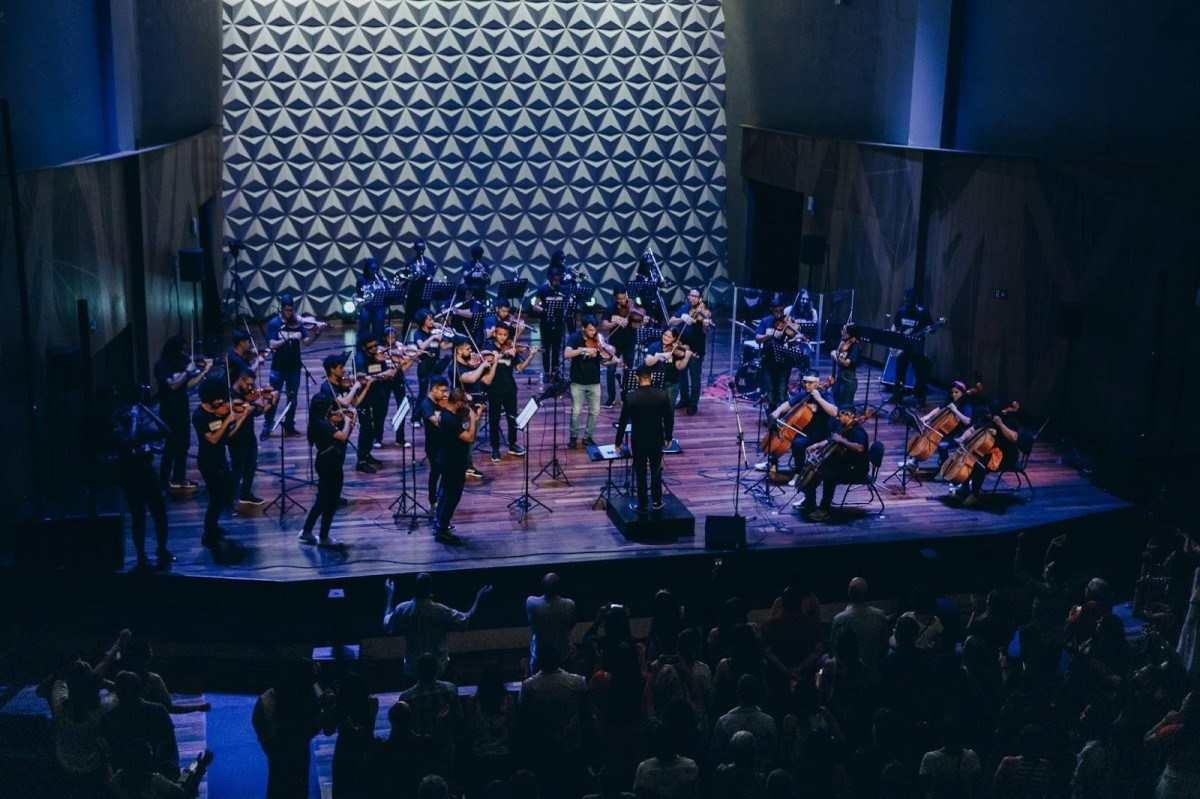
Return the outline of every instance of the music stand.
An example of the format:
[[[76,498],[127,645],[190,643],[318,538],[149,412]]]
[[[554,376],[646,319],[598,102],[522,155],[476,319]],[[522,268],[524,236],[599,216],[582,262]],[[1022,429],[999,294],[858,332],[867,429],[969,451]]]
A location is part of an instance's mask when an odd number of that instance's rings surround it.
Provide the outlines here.
[[[279,435],[280,455],[280,493],[263,507],[264,516],[270,508],[278,502],[279,508],[279,523],[282,528],[285,513],[292,507],[296,507],[302,512],[307,512],[308,508],[289,495],[287,482],[289,478],[286,474],[286,451],[285,442],[286,436]],[[282,424],[292,403],[288,401],[277,415],[271,431],[274,435]],[[298,478],[290,478],[302,482]]]
[[[624,460],[627,468],[632,457],[628,446],[623,445],[619,447],[614,444],[589,444],[587,450],[589,460],[593,462],[603,461],[609,466],[604,481],[604,485],[600,488],[600,492],[592,502],[592,510],[605,510],[612,501],[613,494],[623,493],[613,481],[613,461]]]
[[[900,484],[896,492],[902,495],[906,495],[907,487],[911,472],[911,479],[918,485],[924,485],[918,474],[919,467],[916,462],[909,464],[908,448],[910,441],[909,432],[915,426],[929,428],[912,410],[904,414],[905,426],[905,440],[903,452],[904,456],[900,466],[881,482],[885,484],[899,476]]]
[[[553,296],[542,299],[542,319],[541,334],[543,339],[542,344],[545,349],[551,349],[546,339],[547,334],[552,333],[560,338],[558,349],[558,357],[555,362],[551,364],[552,376],[560,375],[562,371],[563,344],[561,340],[565,333],[566,326],[565,322],[567,305],[570,298],[563,296]],[[548,377],[544,375],[544,380]]]
[[[557,456],[558,438],[559,400],[565,391],[569,389],[569,383],[564,381],[553,383],[538,399],[542,404],[547,399],[554,399],[552,422],[552,457],[533,477],[534,484],[544,474],[551,480],[562,483],[568,486],[572,485],[565,472]],[[529,458],[528,453],[525,461],[528,463]],[[526,446],[527,453],[530,449]]]
[[[758,502],[774,507],[773,491],[777,490],[782,494],[785,490],[783,486],[776,485],[771,478],[771,468],[769,464],[770,455],[768,455],[768,466],[761,477],[742,484],[743,489]],[[769,420],[764,423],[768,430],[768,435],[773,438],[776,434],[777,427],[771,425]],[[763,424],[762,417],[770,412],[764,404],[760,404],[760,425]],[[796,435],[803,437],[803,432]],[[776,464],[776,472],[778,469],[778,464]]]
[[[524,299],[528,291],[529,283],[527,279],[523,278],[517,279],[507,279],[500,282],[497,286],[496,292],[498,297],[510,301],[516,300],[520,301]]]
[[[410,513],[414,519],[420,512],[429,512],[419,501],[417,497],[417,484],[414,470],[412,483],[413,489],[411,497],[409,494],[407,447],[401,446],[401,464],[400,469],[401,481],[401,494],[389,505],[389,509],[394,509],[393,518],[394,522],[398,522],[402,516]],[[396,433],[402,425],[406,424],[411,411],[411,403],[406,395],[391,420],[391,429]],[[414,530],[415,525],[410,525],[409,534]],[[413,460],[415,466],[415,452]]]
[[[423,285],[421,297],[422,302],[427,305],[431,302],[436,302],[445,301],[450,299],[456,294],[456,284],[450,281],[428,280]]]
[[[540,406],[535,398],[530,398],[518,416],[517,421],[518,430],[524,431],[526,455],[524,459],[523,476],[523,491],[521,495],[508,503],[505,508],[518,510],[520,523],[524,526],[528,516],[535,506],[552,513],[553,509],[536,499],[531,492],[530,465],[530,455],[529,424]]]

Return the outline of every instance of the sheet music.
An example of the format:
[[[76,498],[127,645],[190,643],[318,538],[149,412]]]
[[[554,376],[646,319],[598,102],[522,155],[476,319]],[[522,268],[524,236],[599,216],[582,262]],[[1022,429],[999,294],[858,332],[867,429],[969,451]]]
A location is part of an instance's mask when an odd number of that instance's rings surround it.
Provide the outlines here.
[[[271,429],[272,434],[273,433],[278,430],[286,417],[287,413],[291,407],[292,403],[289,401],[281,408],[277,412],[276,420]]]
[[[404,424],[411,410],[411,406],[408,398],[404,397],[400,405],[391,420],[391,425],[393,432],[398,431],[401,425]]]
[[[534,398],[529,398],[525,406],[523,407],[516,420],[516,425],[519,430],[524,430],[540,406]]]

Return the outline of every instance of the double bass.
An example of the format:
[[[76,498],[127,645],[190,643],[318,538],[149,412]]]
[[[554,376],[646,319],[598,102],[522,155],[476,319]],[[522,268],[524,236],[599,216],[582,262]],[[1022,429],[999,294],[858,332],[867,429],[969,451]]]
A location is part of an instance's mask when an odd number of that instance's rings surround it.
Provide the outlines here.
[[[983,464],[988,471],[995,472],[1000,468],[1004,453],[998,445],[998,432],[993,424],[989,423],[972,433],[946,461],[939,470],[938,477],[945,482],[960,484],[967,482],[976,464]],[[1019,402],[1014,401],[999,412],[1000,417],[1020,410]]]
[[[949,402],[945,407],[941,408],[928,423],[923,423],[924,429],[909,445],[906,455],[913,460],[918,461],[926,460],[935,454],[941,441],[958,427],[960,420],[951,409]],[[977,382],[974,386],[966,391],[963,396],[977,395],[983,391],[983,384]]]
[[[817,477],[825,463],[833,456],[844,449],[844,445],[831,439],[827,439],[809,447],[805,452],[805,462],[798,475],[796,486],[801,489],[807,488]],[[849,424],[845,425],[842,429],[847,430],[868,420],[875,415],[875,409],[867,408],[863,414],[855,416]]]
[[[794,406],[790,407],[778,417],[773,428],[764,435],[760,445],[763,453],[776,459],[782,458],[791,451],[792,444],[797,434],[801,434],[812,420],[817,411],[806,401],[811,396],[807,393]],[[818,384],[818,391],[826,390],[833,385],[834,378],[830,376]]]

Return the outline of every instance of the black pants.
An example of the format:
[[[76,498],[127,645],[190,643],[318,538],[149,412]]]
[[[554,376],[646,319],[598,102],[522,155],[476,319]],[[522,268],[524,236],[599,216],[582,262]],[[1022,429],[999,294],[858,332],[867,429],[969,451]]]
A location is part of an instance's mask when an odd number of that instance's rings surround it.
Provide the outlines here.
[[[323,540],[328,538],[333,518],[338,506],[344,479],[344,458],[324,456],[316,457],[316,470],[318,478],[317,495],[304,523],[304,531],[311,534],[319,516],[321,523],[319,537]]]
[[[694,413],[698,408],[698,404],[702,387],[703,354],[693,354],[687,366],[680,374],[680,393],[679,404]]]
[[[562,329],[547,328],[544,323],[541,330],[542,336],[542,354],[543,376],[560,376],[560,367],[562,359],[563,343],[564,334]]]
[[[439,532],[448,530],[454,513],[461,499],[465,484],[465,474],[466,464],[462,463],[446,465],[442,476],[436,506],[436,524]]]
[[[372,338],[379,342],[383,342],[384,330],[386,323],[386,308],[381,304],[360,306],[357,332],[359,341]]]
[[[634,474],[638,506],[644,511],[647,506],[647,472],[649,476],[649,493],[654,505],[662,504],[662,467],[663,455],[661,446],[639,447],[634,446],[632,462]]]
[[[768,400],[768,411],[772,411],[787,400],[790,377],[793,367],[780,365],[775,363],[764,363],[760,373],[762,377],[762,389]]]
[[[161,486],[155,474],[149,453],[122,457],[119,462],[119,469],[121,486],[131,517],[131,531],[134,546],[139,557],[145,555],[146,511],[150,513],[154,522],[158,549],[165,549],[167,542],[167,520]]]
[[[427,465],[429,469],[427,497],[429,512],[434,513],[437,504],[442,478],[442,468],[440,460],[427,441],[425,452]]]
[[[385,429],[390,422],[391,418],[388,414],[390,397],[395,397],[397,411],[406,396],[406,380],[403,373],[398,373],[396,377],[389,381],[389,390],[381,393],[381,399],[379,415],[381,420],[385,420],[376,431],[376,442],[381,444]],[[395,430],[395,442],[400,445],[405,444],[405,428],[408,423],[407,421]],[[412,409],[413,414],[416,410],[415,405]]]
[[[449,363],[449,359],[442,357],[426,357],[420,359],[417,366],[418,388],[417,398],[427,397],[430,380],[436,375],[444,373]]]
[[[924,354],[916,353],[901,352],[897,357],[896,361],[895,384],[894,393],[898,395],[903,393],[905,380],[908,367],[911,362],[914,373],[914,394],[921,402],[925,400],[927,393],[927,384],[931,362]]]
[[[221,533],[219,523],[222,512],[229,504],[232,488],[232,473],[228,462],[222,461],[218,463],[200,463],[201,474],[208,492],[208,501],[204,518],[204,539],[219,537]]]
[[[856,371],[850,368],[839,368],[833,390],[834,401],[838,408],[853,404],[857,393],[858,381]]]
[[[266,413],[264,417],[264,431],[270,431],[274,425],[276,414],[280,406],[286,402],[290,404],[284,419],[283,425],[286,430],[294,429],[295,414],[299,403],[299,392],[301,380],[301,369],[279,371],[273,368],[269,374],[269,383],[275,390],[279,399],[277,404],[272,406]],[[285,391],[287,396],[286,401],[284,397]]]
[[[815,502],[817,483],[821,483],[822,489],[820,507],[826,509],[831,507],[833,496],[837,485],[861,482],[866,473],[861,468],[850,468],[841,464],[827,462],[815,479],[804,489],[805,502],[810,505]]]
[[[187,456],[190,443],[190,425],[186,413],[180,417],[164,415],[163,419],[169,429],[165,442],[160,463],[159,478],[161,482],[183,483],[186,478]]]
[[[617,378],[618,364],[615,360],[608,365],[606,370],[607,404],[614,404],[619,395],[623,402],[625,395],[624,385],[618,387]],[[626,371],[633,368],[633,363],[636,345],[632,343],[625,347],[619,348],[617,354]]]
[[[507,424],[507,443],[510,448],[518,443],[517,438],[518,433],[516,421],[517,411],[517,395],[514,389],[497,390],[488,393],[488,425],[491,448],[495,452],[499,450],[500,442],[500,425],[501,415],[505,417]]]
[[[256,472],[258,457],[258,440],[251,427],[247,432],[239,437],[230,448],[232,472],[232,483],[231,499],[249,500],[253,495],[253,484]]]
[[[362,464],[366,462],[375,441],[375,432],[378,421],[376,412],[377,398],[373,393],[358,406],[359,431],[357,441],[357,463]]]

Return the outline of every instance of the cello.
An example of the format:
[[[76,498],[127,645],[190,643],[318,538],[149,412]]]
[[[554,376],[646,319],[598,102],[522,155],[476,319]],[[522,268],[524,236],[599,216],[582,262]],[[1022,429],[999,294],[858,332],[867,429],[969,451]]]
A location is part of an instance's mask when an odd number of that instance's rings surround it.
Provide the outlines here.
[[[991,472],[997,471],[1000,467],[1004,454],[998,445],[997,431],[991,422],[972,433],[946,461],[939,470],[938,477],[945,482],[960,484],[967,482],[975,465],[982,464]],[[999,412],[1000,416],[1021,410],[1019,402],[1014,401]]]
[[[929,422],[920,421],[924,429],[909,445],[906,455],[914,461],[922,461],[927,459],[937,452],[938,446],[945,436],[950,435],[960,423],[959,417],[949,408],[950,403],[938,410]],[[973,387],[964,392],[963,397],[977,395],[983,391],[983,383],[977,382]]]
[[[816,411],[807,401],[811,394],[807,392],[795,405],[788,408],[775,419],[775,423],[762,439],[760,445],[762,453],[777,460],[788,454],[791,450],[792,443],[797,435],[802,433],[812,420]],[[826,390],[833,385],[834,378],[830,376],[818,384],[818,391]]]
[[[830,439],[826,440],[811,446],[805,451],[805,461],[796,481],[796,486],[802,490],[810,485],[820,472],[825,463],[833,456],[843,449],[843,445]],[[874,416],[876,412],[874,408],[868,407],[863,414],[855,416],[850,423],[844,426],[842,430],[847,430],[868,420]]]

